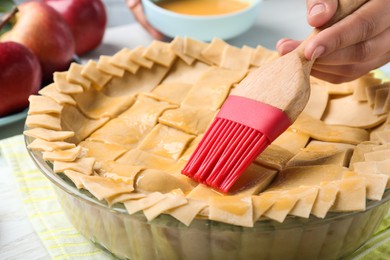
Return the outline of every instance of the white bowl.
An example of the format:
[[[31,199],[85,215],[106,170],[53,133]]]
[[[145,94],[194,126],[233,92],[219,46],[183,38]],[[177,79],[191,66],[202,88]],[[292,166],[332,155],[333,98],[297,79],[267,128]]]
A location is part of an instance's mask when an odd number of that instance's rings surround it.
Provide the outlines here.
[[[179,14],[162,8],[155,4],[153,0],[142,0],[143,7],[147,18],[151,25],[164,34],[172,38],[176,36],[189,37],[204,41],[209,41],[216,37],[226,40],[236,37],[249,29],[254,24],[259,13],[261,0],[241,0],[249,3],[248,7],[240,11],[222,15],[211,15],[203,16]]]

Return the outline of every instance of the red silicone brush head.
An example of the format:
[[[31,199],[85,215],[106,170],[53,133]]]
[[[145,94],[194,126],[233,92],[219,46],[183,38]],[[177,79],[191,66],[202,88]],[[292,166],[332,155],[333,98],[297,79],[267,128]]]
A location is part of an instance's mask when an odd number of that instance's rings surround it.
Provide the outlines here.
[[[233,185],[245,170],[262,151],[276,138],[287,129],[291,123],[289,119],[281,110],[257,101],[243,97],[235,96],[229,96],[212,124],[207,131],[186,165],[182,171],[182,173],[201,183],[208,185],[223,192],[228,192]]]

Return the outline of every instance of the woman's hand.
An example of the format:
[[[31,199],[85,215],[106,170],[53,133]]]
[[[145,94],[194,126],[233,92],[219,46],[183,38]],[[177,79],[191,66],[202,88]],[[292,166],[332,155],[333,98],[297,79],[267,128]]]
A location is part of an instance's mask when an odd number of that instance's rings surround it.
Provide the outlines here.
[[[320,32],[307,43],[304,54],[307,59],[317,59],[313,67],[311,75],[335,83],[339,83],[349,81],[357,78],[389,62],[390,58],[390,0],[370,0],[353,13],[332,26]],[[314,27],[320,27],[326,23],[334,14],[337,8],[338,0],[307,0],[307,19],[309,24]],[[281,39],[276,46],[279,53],[283,55],[295,49],[301,42],[289,39]]]
[[[133,14],[136,20],[151,34],[153,38],[160,40],[164,39],[164,35],[153,27],[147,20],[144,13],[141,2],[141,0],[126,0],[126,3],[130,10]]]

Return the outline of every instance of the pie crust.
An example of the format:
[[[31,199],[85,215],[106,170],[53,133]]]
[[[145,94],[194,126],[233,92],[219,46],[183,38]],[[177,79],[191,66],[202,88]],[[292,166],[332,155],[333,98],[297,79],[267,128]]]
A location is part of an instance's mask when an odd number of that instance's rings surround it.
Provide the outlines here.
[[[141,210],[149,221],[167,213],[188,226],[194,218],[206,218],[239,226],[252,227],[256,221],[268,218],[282,223],[287,217],[325,218],[328,212],[365,211],[366,200],[381,200],[385,189],[390,186],[390,132],[388,114],[390,106],[389,82],[383,82],[371,73],[352,82],[336,85],[311,78],[311,97],[304,111],[290,128],[278,138],[256,159],[235,184],[228,194],[222,194],[181,174],[181,170],[231,90],[251,71],[277,58],[277,53],[262,47],[234,47],[219,39],[207,43],[188,38],[177,37],[170,43],[155,41],[148,46],[141,46],[131,50],[124,48],[112,56],[101,56],[98,61],[92,60],[83,65],[73,63],[67,72],[55,72],[53,83],[45,87],[36,95],[30,97],[30,105],[24,134],[34,139],[27,148],[43,152],[43,158],[52,163],[54,172],[67,176],[77,188],[87,190],[99,200],[105,201],[110,205],[122,203],[130,215]]]

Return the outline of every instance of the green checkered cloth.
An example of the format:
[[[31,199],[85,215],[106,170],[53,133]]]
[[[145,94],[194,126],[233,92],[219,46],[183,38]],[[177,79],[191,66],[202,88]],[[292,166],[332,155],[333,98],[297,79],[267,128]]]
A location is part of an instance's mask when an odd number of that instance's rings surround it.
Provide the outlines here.
[[[45,246],[52,259],[112,259],[111,255],[97,247],[92,243],[86,239],[71,225],[57,200],[53,189],[49,180],[38,170],[26,151],[23,136],[20,135],[0,141],[0,153],[6,160],[11,169],[19,188],[19,192],[22,200],[26,208],[28,216],[35,230]],[[359,249],[351,256],[347,259],[390,259],[390,210],[389,212],[374,235]]]

